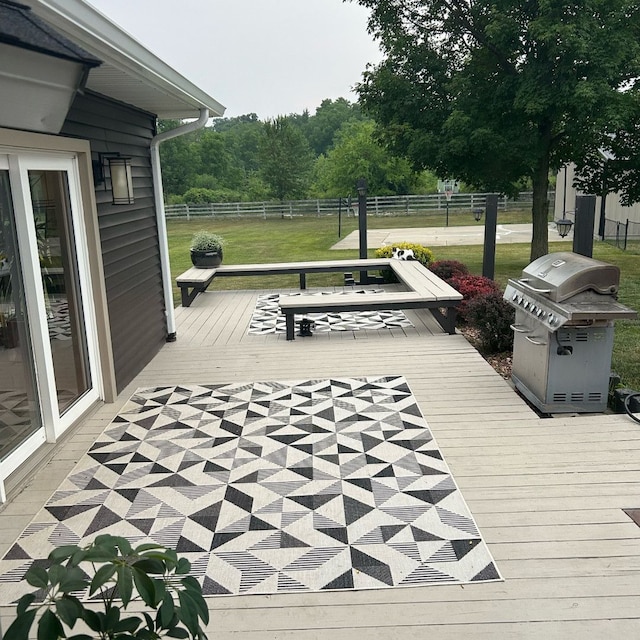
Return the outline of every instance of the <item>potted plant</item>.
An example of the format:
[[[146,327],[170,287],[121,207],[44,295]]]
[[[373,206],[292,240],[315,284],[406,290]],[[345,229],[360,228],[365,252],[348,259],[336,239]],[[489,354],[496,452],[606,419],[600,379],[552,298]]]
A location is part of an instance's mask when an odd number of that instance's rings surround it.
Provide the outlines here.
[[[194,266],[200,268],[214,268],[220,265],[222,261],[224,240],[220,235],[204,230],[194,233],[190,248],[191,260]]]
[[[25,640],[36,635],[29,632],[37,617],[37,637],[52,640],[63,638],[80,640],[105,639],[152,640],[166,637],[207,640],[201,623],[208,624],[209,614],[199,583],[189,573],[191,564],[184,558],[178,558],[175,551],[158,545],[146,544],[133,548],[125,538],[102,534],[84,548],[73,545],[59,547],[50,553],[47,565],[36,564],[26,572],[25,579],[37,591],[22,596],[17,603],[16,616],[4,635],[5,640]],[[78,622],[92,633],[87,634],[84,629],[70,637],[69,632]],[[139,598],[145,606],[138,602],[133,612],[123,615],[129,605]],[[91,600],[85,603],[80,596],[88,591]]]

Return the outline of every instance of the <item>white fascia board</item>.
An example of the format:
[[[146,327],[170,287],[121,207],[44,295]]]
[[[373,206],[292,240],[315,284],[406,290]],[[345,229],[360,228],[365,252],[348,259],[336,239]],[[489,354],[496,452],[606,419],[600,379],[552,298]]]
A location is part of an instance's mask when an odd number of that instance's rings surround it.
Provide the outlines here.
[[[163,113],[161,109],[153,111],[162,117],[197,117],[199,109],[208,108],[212,117],[221,117],[224,113],[225,107],[173,69],[99,11],[82,0],[25,0],[33,11],[82,47],[119,71],[123,71],[141,84],[150,86],[154,91],[161,91],[176,100],[176,107]]]

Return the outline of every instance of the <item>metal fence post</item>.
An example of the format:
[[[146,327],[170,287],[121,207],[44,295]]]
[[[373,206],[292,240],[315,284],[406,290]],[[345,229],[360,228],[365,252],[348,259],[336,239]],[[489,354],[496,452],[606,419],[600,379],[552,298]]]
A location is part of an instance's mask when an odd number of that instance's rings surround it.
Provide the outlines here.
[[[628,233],[629,225],[629,219],[627,218],[625,226],[624,246],[624,249],[626,252],[627,248]]]

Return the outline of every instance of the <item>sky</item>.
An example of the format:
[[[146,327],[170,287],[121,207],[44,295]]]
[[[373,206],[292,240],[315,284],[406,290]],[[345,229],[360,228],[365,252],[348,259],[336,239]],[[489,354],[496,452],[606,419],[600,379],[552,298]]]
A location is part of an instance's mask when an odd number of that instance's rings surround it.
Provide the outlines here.
[[[339,0],[87,0],[95,7],[177,71],[226,107],[226,118],[255,112],[261,120],[308,110],[312,116],[323,99],[343,97],[353,102],[358,99],[352,89],[360,81],[368,63],[377,63],[382,58],[378,47],[366,29],[368,11],[356,3]]]

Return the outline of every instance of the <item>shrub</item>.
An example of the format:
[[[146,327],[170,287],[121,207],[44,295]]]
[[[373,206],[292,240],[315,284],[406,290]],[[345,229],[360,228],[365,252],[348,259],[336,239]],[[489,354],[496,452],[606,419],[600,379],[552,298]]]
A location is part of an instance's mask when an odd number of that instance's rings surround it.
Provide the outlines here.
[[[493,354],[513,350],[513,332],[510,326],[514,321],[515,311],[503,298],[501,292],[492,292],[486,295],[476,297],[468,301],[465,313],[468,323],[478,330],[481,351],[486,354]]]
[[[395,248],[407,250],[410,249],[414,252],[414,257],[423,265],[428,268],[433,258],[433,254],[430,249],[422,245],[406,242],[400,242],[392,245],[381,247],[376,250],[374,254],[375,258],[391,258],[393,255],[393,249]],[[387,269],[380,273],[386,282],[397,282],[397,279],[392,271]]]
[[[448,283],[463,295],[463,299],[458,307],[458,317],[461,322],[467,322],[466,311],[467,307],[470,301],[478,297],[485,297],[493,293],[500,293],[498,286],[494,281],[483,276],[472,275],[471,274],[452,277]]]
[[[429,265],[429,269],[436,275],[442,279],[448,282],[454,277],[464,276],[469,274],[469,270],[464,263],[454,260],[442,260],[440,261],[436,261]]]
[[[422,245],[406,242],[402,242],[391,245],[382,247],[376,250],[374,254],[376,258],[391,258],[393,254],[393,249],[395,248],[407,250],[409,249],[413,250],[414,256],[421,263],[428,268],[433,259],[433,254],[430,249]]]

